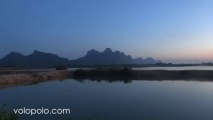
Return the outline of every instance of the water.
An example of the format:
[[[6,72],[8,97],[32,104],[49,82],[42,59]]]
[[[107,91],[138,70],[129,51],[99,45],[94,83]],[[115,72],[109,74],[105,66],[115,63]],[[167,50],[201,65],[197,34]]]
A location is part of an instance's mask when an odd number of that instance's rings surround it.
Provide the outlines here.
[[[136,80],[126,84],[121,81],[113,82],[102,81],[100,82],[85,80],[80,82],[72,79],[60,81],[54,81],[27,86],[14,87],[0,90],[0,104],[7,103],[10,108],[19,107],[40,108],[38,107],[57,108],[71,108],[71,115],[47,115],[29,116],[31,115],[20,116],[20,120],[66,120],[70,119],[75,120],[147,120],[212,120],[213,116],[213,82],[180,81],[152,81]]]
[[[136,70],[213,70],[213,66],[183,66],[175,67],[171,66],[173,67],[134,67],[131,69]],[[76,70],[81,69],[88,70],[95,69],[93,68],[70,68],[67,70]]]
[[[133,70],[213,70],[213,66],[184,66],[186,67],[182,66],[184,67],[145,67],[133,68]]]

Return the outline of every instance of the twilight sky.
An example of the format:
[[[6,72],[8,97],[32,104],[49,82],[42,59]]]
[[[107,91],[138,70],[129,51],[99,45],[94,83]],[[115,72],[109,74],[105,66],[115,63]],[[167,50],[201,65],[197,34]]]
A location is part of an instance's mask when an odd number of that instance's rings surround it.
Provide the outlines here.
[[[213,0],[0,0],[0,58],[12,51],[17,51],[25,54],[29,54],[34,50],[38,50],[46,52],[56,53],[60,56],[72,59],[85,55],[86,51],[94,48],[95,49],[101,51],[108,47],[112,48],[114,50],[122,51],[135,57],[148,57],[150,56],[167,62],[188,63],[213,61]]]

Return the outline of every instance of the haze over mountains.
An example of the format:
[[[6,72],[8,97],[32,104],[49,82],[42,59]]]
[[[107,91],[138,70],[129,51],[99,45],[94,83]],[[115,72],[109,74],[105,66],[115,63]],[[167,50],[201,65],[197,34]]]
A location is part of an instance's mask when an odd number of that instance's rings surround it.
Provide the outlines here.
[[[61,65],[71,66],[86,65],[110,65],[129,64],[152,64],[161,63],[161,61],[153,59],[151,57],[143,59],[144,58],[139,58],[133,59],[131,56],[119,51],[113,51],[109,48],[107,48],[102,52],[100,52],[93,49],[89,51],[88,51],[86,55],[75,60],[69,60],[66,58],[62,58],[55,54],[42,52],[38,51],[34,51],[32,54],[28,55],[24,55],[20,53],[16,52],[12,52],[4,57],[5,58],[0,59],[0,67],[19,67],[38,68],[46,68],[53,67]]]

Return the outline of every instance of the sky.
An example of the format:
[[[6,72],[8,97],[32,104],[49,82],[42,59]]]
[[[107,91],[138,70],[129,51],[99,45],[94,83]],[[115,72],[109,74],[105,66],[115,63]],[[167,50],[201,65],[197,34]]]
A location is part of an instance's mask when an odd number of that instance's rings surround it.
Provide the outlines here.
[[[85,55],[88,50],[93,49],[101,51],[108,47],[114,50],[118,50],[129,54],[133,57],[152,57],[166,62],[181,63],[213,62],[213,0],[0,0],[0,59],[12,51],[16,51],[25,54],[29,54],[36,50],[58,54],[59,56],[66,57],[70,59],[75,59],[84,55]]]

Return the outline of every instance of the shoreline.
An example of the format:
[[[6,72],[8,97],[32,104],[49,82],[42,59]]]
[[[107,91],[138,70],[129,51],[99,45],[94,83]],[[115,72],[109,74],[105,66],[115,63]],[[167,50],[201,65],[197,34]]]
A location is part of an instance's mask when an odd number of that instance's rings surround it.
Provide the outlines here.
[[[114,80],[123,80],[121,79],[128,80],[186,80],[191,81],[189,80],[206,81],[213,81],[213,70],[134,70],[124,69],[122,70],[78,70],[73,72],[73,78],[76,79],[88,79],[99,80],[103,79]]]
[[[37,83],[42,82],[54,80],[62,80],[67,78],[71,76],[72,73],[68,71],[64,70],[60,70],[56,71],[52,71],[38,72],[31,72],[16,74],[18,73],[14,74],[0,75],[0,89],[5,88],[16,86],[23,85],[28,85]]]
[[[29,72],[23,73],[23,71],[20,73],[0,75],[0,89],[18,86],[25,85],[29,85],[41,82],[56,80],[73,79],[81,81],[87,79],[98,81],[105,80],[110,82],[117,81],[122,81],[126,82],[134,80],[160,80],[158,81],[167,80],[175,80],[196,81],[213,81],[213,70],[131,70],[127,69],[117,70],[109,70],[111,69],[104,70],[100,69],[88,70],[84,70],[80,69],[75,71],[67,70],[57,70],[34,72]]]

